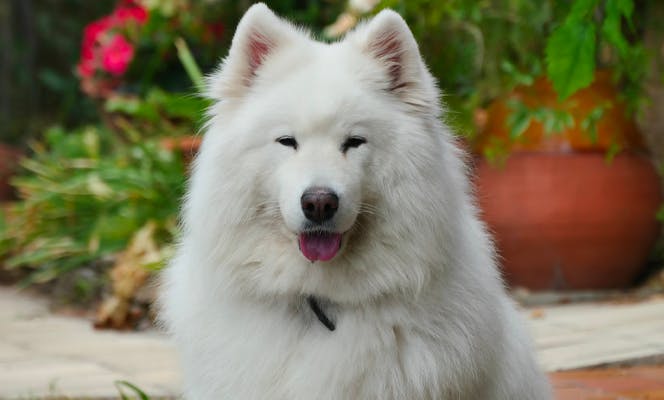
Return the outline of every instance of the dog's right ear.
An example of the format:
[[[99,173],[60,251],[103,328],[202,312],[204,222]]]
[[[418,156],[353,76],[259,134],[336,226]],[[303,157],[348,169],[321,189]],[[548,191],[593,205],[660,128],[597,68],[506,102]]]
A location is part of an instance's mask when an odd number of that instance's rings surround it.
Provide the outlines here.
[[[269,58],[282,47],[286,46],[296,40],[301,40],[301,35],[296,28],[278,17],[263,3],[256,3],[247,10],[237,26],[228,55],[223,61],[218,71],[214,73],[208,78],[206,93],[207,97],[218,100],[226,98],[240,98],[254,82],[258,75],[260,69]]]

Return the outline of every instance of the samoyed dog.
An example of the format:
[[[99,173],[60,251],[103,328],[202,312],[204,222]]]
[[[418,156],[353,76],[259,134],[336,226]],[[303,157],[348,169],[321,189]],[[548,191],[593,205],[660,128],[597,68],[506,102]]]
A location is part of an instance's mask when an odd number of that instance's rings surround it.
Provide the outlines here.
[[[161,317],[175,339],[184,373],[185,397],[192,400],[247,399],[285,400],[394,399],[535,400],[551,398],[547,380],[535,362],[529,339],[516,310],[506,294],[496,267],[491,242],[473,204],[462,155],[442,121],[437,85],[423,62],[416,43],[404,20],[393,11],[383,11],[336,43],[322,44],[273,14],[264,4],[256,4],[247,11],[237,28],[228,57],[210,78],[207,93],[215,101],[201,148],[195,164],[184,209],[182,237],[176,256],[164,274]]]

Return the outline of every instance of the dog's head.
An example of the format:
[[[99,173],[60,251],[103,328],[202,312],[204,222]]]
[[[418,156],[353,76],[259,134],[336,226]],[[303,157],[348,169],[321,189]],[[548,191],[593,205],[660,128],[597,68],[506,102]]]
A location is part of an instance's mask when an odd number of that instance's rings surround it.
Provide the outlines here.
[[[249,9],[238,26],[230,50],[219,71],[210,77],[207,94],[216,100],[193,177],[184,225],[195,247],[232,269],[232,275],[253,291],[265,293],[314,293],[340,301],[361,299],[390,290],[414,289],[427,279],[427,263],[439,255],[441,206],[450,207],[457,201],[445,191],[459,191],[451,181],[446,189],[446,176],[461,170],[445,160],[457,158],[444,155],[450,139],[439,121],[438,91],[421,58],[415,40],[401,16],[391,11],[384,11],[339,42],[330,44],[315,42],[304,32],[275,16],[264,4],[256,4]]]

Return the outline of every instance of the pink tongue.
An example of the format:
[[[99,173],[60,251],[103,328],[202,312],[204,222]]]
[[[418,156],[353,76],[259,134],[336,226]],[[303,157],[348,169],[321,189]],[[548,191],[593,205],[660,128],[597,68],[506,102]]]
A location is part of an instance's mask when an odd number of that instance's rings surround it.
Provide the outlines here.
[[[299,243],[300,249],[304,256],[311,261],[327,261],[333,258],[339,250],[342,234],[338,233],[322,233],[318,234],[300,234],[299,239]]]

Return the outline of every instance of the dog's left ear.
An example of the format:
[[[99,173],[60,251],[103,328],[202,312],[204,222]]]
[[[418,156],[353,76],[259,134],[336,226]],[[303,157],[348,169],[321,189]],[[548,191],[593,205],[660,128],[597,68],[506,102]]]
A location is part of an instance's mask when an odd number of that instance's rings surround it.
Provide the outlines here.
[[[207,96],[213,99],[236,98],[242,97],[255,82],[260,74],[260,70],[279,51],[306,37],[288,22],[279,18],[264,3],[256,3],[248,9],[238,24],[228,55],[223,61],[219,70],[209,77],[207,87]]]
[[[424,67],[417,44],[407,24],[399,14],[391,10],[387,9],[377,14],[364,29],[363,51],[382,64],[387,72],[387,89],[393,92],[399,93],[407,90],[422,80]]]

